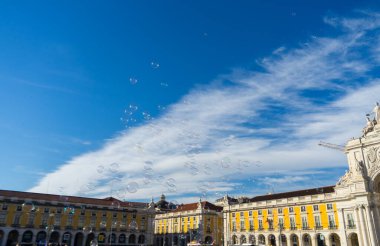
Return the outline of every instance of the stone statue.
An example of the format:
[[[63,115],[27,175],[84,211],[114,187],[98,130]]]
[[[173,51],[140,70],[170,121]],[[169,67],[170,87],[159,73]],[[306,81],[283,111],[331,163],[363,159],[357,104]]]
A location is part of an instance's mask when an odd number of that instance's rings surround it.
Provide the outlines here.
[[[375,114],[375,118],[376,122],[380,124],[380,107],[379,102],[377,102],[375,107],[374,107],[373,111]]]
[[[369,132],[373,131],[374,127],[374,124],[372,120],[367,116],[366,118],[367,122],[366,127],[363,128],[363,136],[364,136]]]

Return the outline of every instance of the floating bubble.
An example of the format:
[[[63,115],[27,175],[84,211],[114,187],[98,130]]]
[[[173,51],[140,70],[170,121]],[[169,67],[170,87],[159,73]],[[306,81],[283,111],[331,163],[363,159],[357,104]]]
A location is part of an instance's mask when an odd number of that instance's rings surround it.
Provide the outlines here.
[[[168,83],[162,82],[159,84],[163,87],[168,87],[169,86]]]
[[[161,105],[158,105],[157,108],[159,111],[163,111],[167,108]]]
[[[152,118],[152,116],[147,112],[143,112],[142,114],[144,119],[147,120],[151,120]]]
[[[152,166],[153,164],[153,162],[151,161],[146,161],[144,162],[146,166],[147,165]]]
[[[118,163],[114,162],[115,163],[111,163],[109,167],[109,170],[114,173],[118,171],[120,166]]]
[[[75,212],[75,207],[71,206],[66,206],[64,209],[64,213],[69,214],[74,214]]]
[[[129,81],[131,85],[134,85],[138,83],[138,80],[135,78],[131,77],[130,79],[129,77]]]
[[[168,191],[169,193],[173,193],[177,192],[177,189],[175,185],[174,186],[168,187]]]
[[[176,180],[174,178],[170,178],[166,180],[166,185],[170,187],[175,187],[176,185],[175,184]]]
[[[199,169],[198,168],[194,166],[190,166],[190,171],[191,175],[197,175],[199,173]]]
[[[97,172],[99,173],[103,173],[105,168],[103,165],[99,165],[97,168]]]
[[[205,164],[204,167],[204,173],[207,175],[211,175],[212,173],[212,169],[209,164]]]
[[[129,229],[132,230],[137,230],[138,229],[138,225],[136,221],[134,220],[133,219],[129,225]]]
[[[113,201],[111,204],[112,208],[115,209],[119,209],[120,207],[120,203],[117,201]]]
[[[136,193],[139,187],[138,183],[136,182],[131,182],[129,183],[128,183],[127,187],[127,191],[130,193]]]
[[[154,69],[158,69],[160,66],[160,64],[156,62],[151,62],[151,67]]]
[[[229,145],[230,147],[233,141],[234,137],[235,136],[229,136],[228,138],[223,141],[223,144],[228,147]]]
[[[221,160],[221,164],[222,168],[229,168],[231,164],[231,159],[228,157],[226,157]]]
[[[32,203],[34,202],[28,201],[24,202],[22,205],[22,209],[23,211],[28,213],[31,212],[35,212],[37,211],[37,207]]]

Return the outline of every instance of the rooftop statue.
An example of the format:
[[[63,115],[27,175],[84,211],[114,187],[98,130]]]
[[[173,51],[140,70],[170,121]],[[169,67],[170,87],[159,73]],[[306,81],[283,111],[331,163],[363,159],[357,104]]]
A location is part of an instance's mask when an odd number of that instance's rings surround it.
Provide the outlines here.
[[[377,102],[375,108],[374,106],[373,112],[375,113],[375,117],[376,123],[379,123],[380,125],[380,107],[379,102]]]

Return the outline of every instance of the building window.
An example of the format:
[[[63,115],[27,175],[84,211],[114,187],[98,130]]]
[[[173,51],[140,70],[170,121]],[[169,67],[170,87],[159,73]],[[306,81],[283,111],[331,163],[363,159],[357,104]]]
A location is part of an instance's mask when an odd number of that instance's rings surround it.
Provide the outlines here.
[[[252,214],[252,211],[249,211],[249,216],[252,216],[253,212]]]
[[[319,206],[317,205],[313,205],[313,210],[315,211],[319,211]]]
[[[278,214],[282,214],[283,212],[282,208],[278,208]]]
[[[316,229],[323,229],[321,227],[320,216],[314,216],[315,224]]]
[[[305,212],[306,211],[306,207],[305,206],[301,206],[301,212]]]
[[[302,228],[304,229],[308,229],[308,224],[307,217],[305,216],[303,217],[302,218]]]
[[[296,229],[295,218],[294,217],[290,217],[290,226],[292,230],[295,230]]]
[[[240,217],[244,217],[244,212],[240,212]]]
[[[352,214],[350,212],[348,215],[347,213],[348,228],[350,229],[354,229],[355,227],[355,222]]]
[[[57,213],[61,213],[62,211],[62,209],[61,208],[57,208],[56,212],[57,210]]]
[[[254,230],[254,225],[253,220],[249,220],[249,230],[252,231]]]
[[[107,215],[107,213],[105,212],[101,215],[104,217],[108,216]]]
[[[257,222],[259,222],[259,230],[263,230],[263,224],[261,219]]]
[[[262,215],[262,210],[258,210],[258,215]]]
[[[73,215],[71,214],[69,214],[67,220],[67,226],[71,226],[73,221]]]
[[[33,212],[29,213],[28,223],[26,224],[30,225],[34,225],[35,213],[31,213]]]
[[[61,215],[59,214],[57,214],[55,215],[54,226],[60,226],[61,224]]]
[[[335,222],[334,215],[328,215],[328,217],[329,225],[330,229],[335,229]]]
[[[268,214],[271,215],[272,213],[272,209],[268,209]]]
[[[270,230],[271,230],[275,229],[273,227],[273,220],[271,219],[267,219],[268,226]]]
[[[14,217],[13,224],[18,225],[20,224],[21,213],[16,213]]]
[[[132,215],[133,220],[134,219],[136,218],[136,214],[134,212]]]
[[[16,209],[16,211],[22,211],[22,206],[18,205]]]
[[[6,204],[2,204],[2,209],[3,211],[8,210],[8,205]]]
[[[235,217],[235,213],[232,213],[232,217],[234,218]]]
[[[331,204],[327,204],[327,210],[332,210],[333,209],[333,205]]]
[[[293,207],[289,207],[289,212],[292,213],[294,212],[294,208]]]
[[[44,213],[49,213],[50,209],[46,207],[44,209]]]
[[[49,214],[45,213],[46,214],[43,214],[41,225],[45,225],[44,226],[48,224],[48,222]]]
[[[232,231],[236,231],[236,222],[232,222]]]
[[[7,214],[6,212],[0,212],[0,224],[5,224],[6,220]]]
[[[241,220],[240,223],[240,228],[241,230],[245,230],[245,224],[244,220]]]
[[[283,229],[284,227],[284,219],[283,218],[279,218],[279,222],[278,223],[280,228]]]

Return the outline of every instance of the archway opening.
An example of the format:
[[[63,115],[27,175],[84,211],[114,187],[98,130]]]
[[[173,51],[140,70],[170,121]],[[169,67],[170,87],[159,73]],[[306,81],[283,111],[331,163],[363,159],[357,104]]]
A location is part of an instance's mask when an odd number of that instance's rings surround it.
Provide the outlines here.
[[[6,244],[6,246],[15,246],[18,242],[18,240],[19,234],[17,230],[13,230],[9,232],[8,237]]]
[[[74,246],[82,246],[83,240],[83,233],[80,233],[80,232],[76,234],[75,237],[74,242]],[[104,244],[104,240],[103,238],[103,242]]]
[[[25,231],[22,236],[22,240],[21,241],[23,245],[28,246],[26,245],[31,245],[33,244],[32,239],[33,241],[33,232],[29,230],[27,231]]]
[[[124,234],[120,234],[118,240],[119,244],[125,244],[126,242],[126,235]]]
[[[308,234],[304,234],[302,238],[303,245],[306,246],[311,246],[312,244],[311,240],[311,236]]]
[[[349,242],[351,246],[359,246],[359,244],[358,235],[355,233],[351,233],[348,237]]]
[[[340,239],[340,238],[337,234],[333,233],[334,234],[330,234],[329,239],[330,237],[331,246],[341,246]]]
[[[212,244],[213,240],[214,239],[210,236],[206,236],[205,239],[205,243],[208,244]]]
[[[129,237],[128,242],[130,244],[135,244],[136,240],[136,236],[133,234],[132,233]]]
[[[266,239],[265,241],[265,236],[261,234],[260,234],[258,238],[258,243],[260,244],[264,244],[265,246]]]
[[[326,246],[326,240],[325,236],[319,233],[316,235],[316,238],[317,246]]]
[[[290,236],[291,240],[291,246],[299,246],[299,240],[297,235],[293,234]]]
[[[41,246],[45,245],[46,240],[47,236],[46,232],[45,231],[41,231],[37,233],[36,238],[36,242],[37,246]]]
[[[242,235],[240,238],[240,244],[246,244],[247,242],[245,235]]]
[[[71,240],[72,236],[70,232],[65,232],[62,236],[62,245],[71,245]]]
[[[270,246],[276,246],[276,237],[272,234],[271,233],[268,237],[268,241]]]
[[[50,235],[49,243],[51,243],[53,245],[58,245],[59,243],[59,237],[60,235],[58,231],[53,231]]]
[[[256,239],[254,235],[250,235],[249,238],[249,243],[252,244],[256,244]]]
[[[95,235],[94,233],[90,233],[87,235],[86,242],[86,246],[90,246],[96,244],[95,239]]]
[[[143,235],[139,235],[138,240],[138,244],[144,244],[145,242],[145,236]]]
[[[237,237],[238,236],[234,235],[232,237],[232,243],[233,245],[237,245],[238,244],[237,241]]]

